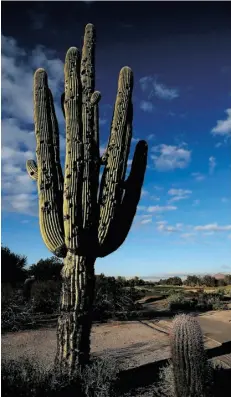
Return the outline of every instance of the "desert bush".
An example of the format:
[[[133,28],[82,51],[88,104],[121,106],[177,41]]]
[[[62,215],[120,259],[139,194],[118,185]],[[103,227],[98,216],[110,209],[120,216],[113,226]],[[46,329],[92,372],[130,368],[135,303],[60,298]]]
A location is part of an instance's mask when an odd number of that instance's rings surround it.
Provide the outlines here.
[[[26,305],[23,307],[19,305],[18,304],[18,303],[14,301],[10,301],[9,305],[3,309],[2,308],[1,317],[1,328],[3,332],[12,331],[14,332],[23,329],[29,323],[33,326],[33,322],[31,318],[33,311],[30,305]]]
[[[18,331],[23,328],[24,328],[26,324],[31,323],[33,326],[32,322],[31,317],[33,310],[30,304],[25,305],[21,291],[12,289],[8,286],[4,286],[1,292],[2,296],[1,309],[1,328],[3,332],[10,331]]]
[[[61,287],[61,283],[56,281],[48,280],[50,281],[35,282],[32,287],[31,294],[31,304],[34,312],[51,313],[57,312],[59,308],[59,303]]]
[[[173,365],[171,361],[169,359],[169,363],[161,368],[159,372],[159,380],[155,386],[154,391],[153,397],[177,397],[175,390],[174,377]],[[207,364],[207,371],[205,383],[205,387],[207,391],[207,396],[211,397],[212,395],[212,391],[211,391],[213,384],[214,386],[215,372],[218,370],[213,362],[208,361]]]
[[[195,301],[193,300],[186,299],[184,293],[182,292],[178,292],[167,297],[168,305],[169,309],[174,311],[175,310],[187,310],[194,309],[195,305]]]
[[[187,311],[192,310],[198,311],[219,310],[223,310],[227,308],[227,305],[222,301],[223,297],[222,293],[199,293],[190,294],[192,298],[187,298],[183,291],[179,291],[181,292],[174,293],[167,298],[168,302],[168,306],[170,310],[182,310]]]
[[[223,310],[227,308],[227,305],[222,301],[223,297],[223,295],[219,293],[203,293],[198,295],[196,307],[197,310]]]
[[[96,276],[95,298],[93,306],[93,313],[94,319],[99,320],[104,320],[108,318],[112,318],[118,312],[124,312],[124,314],[129,311],[134,310],[138,310],[140,306],[134,302],[144,296],[142,292],[133,287],[124,287],[122,282],[121,283],[113,277],[107,277],[103,275]]]
[[[22,357],[17,360],[2,360],[2,365],[1,369],[2,375],[2,396],[5,397],[62,397],[67,395],[70,397],[78,395],[78,397],[109,397],[115,395],[115,382],[119,368],[113,362],[111,359],[95,359],[82,371],[77,370],[75,375],[71,379],[64,375],[59,377],[52,368],[44,368],[35,360],[31,360],[25,357]]]

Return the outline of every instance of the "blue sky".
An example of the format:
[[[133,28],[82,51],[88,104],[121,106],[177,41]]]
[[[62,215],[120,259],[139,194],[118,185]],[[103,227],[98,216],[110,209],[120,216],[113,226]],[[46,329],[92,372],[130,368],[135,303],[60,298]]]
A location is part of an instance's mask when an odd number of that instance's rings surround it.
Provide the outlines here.
[[[128,164],[128,173],[136,142],[140,139],[146,139],[149,145],[148,166],[140,202],[130,233],[122,247],[109,256],[96,262],[96,273],[102,272],[108,275],[117,275],[146,277],[154,275],[225,272],[231,272],[231,224],[230,220],[231,200],[230,182],[231,172],[230,149],[231,123],[231,54],[230,50],[231,32],[227,3],[172,3],[134,2],[131,10],[130,2],[70,2],[68,7],[62,3],[25,2],[15,3],[15,13],[11,11],[12,2],[4,2],[2,8],[2,139],[2,243],[14,251],[27,256],[29,265],[51,255],[42,240],[39,229],[36,185],[27,175],[25,168],[26,159],[35,158],[35,138],[34,134],[32,88],[34,71],[39,67],[44,67],[48,73],[50,86],[54,96],[61,137],[61,157],[63,162],[65,143],[65,127],[60,106],[60,96],[63,91],[63,69],[65,54],[69,46],[81,47],[84,27],[89,21],[95,25],[97,37],[96,50],[96,89],[100,90],[102,95],[100,106],[100,126],[101,152],[107,143],[119,72],[122,66],[128,65],[133,69],[135,82],[133,96],[134,107],[133,136]]]

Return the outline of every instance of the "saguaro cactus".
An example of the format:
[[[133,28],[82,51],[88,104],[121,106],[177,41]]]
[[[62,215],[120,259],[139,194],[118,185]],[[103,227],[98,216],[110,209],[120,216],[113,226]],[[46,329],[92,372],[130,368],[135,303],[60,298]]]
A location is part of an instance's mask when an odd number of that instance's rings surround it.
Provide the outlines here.
[[[94,294],[94,265],[96,257],[103,257],[113,252],[123,243],[130,229],[140,197],[147,161],[147,145],[145,141],[139,141],[136,147],[129,177],[125,181],[125,176],[132,132],[132,102],[133,74],[129,67],[122,68],[119,75],[118,88],[109,141],[105,154],[101,158],[99,152],[99,132],[98,103],[100,99],[100,93],[94,90],[95,79],[94,62],[95,32],[93,24],[88,24],[85,29],[84,41],[81,58],[78,48],[72,47],[67,51],[64,70],[65,78],[65,91],[61,98],[61,102],[66,124],[66,147],[65,174],[63,179],[59,156],[59,133],[52,95],[49,89],[47,75],[44,69],[38,69],[34,76],[34,111],[37,165],[33,160],[27,160],[27,170],[32,179],[37,180],[39,203],[39,220],[42,237],[48,249],[57,256],[65,259],[62,274],[61,312],[58,322],[56,363],[62,372],[65,367],[71,374],[77,364],[84,365],[88,362],[90,347],[91,313]],[[100,165],[105,166],[99,187]]]
[[[196,319],[189,315],[182,314],[175,317],[171,334],[170,335],[170,342],[174,375],[176,397],[205,397],[209,395],[208,382],[209,371],[203,343],[203,335],[199,324]]]

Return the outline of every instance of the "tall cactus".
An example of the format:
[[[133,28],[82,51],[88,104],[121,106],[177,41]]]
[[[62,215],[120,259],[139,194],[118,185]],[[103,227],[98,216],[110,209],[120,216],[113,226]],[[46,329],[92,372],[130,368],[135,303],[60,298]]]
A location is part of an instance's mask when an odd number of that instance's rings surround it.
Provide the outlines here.
[[[209,370],[205,353],[203,341],[203,335],[199,324],[196,319],[189,315],[182,314],[175,317],[171,334],[170,335],[170,342],[174,375],[176,397],[206,397],[209,395],[208,382]]]
[[[133,74],[129,67],[123,67],[119,74],[118,89],[115,105],[110,137],[105,154],[101,158],[99,152],[99,128],[98,105],[101,93],[94,91],[95,79],[94,60],[95,34],[94,25],[88,24],[85,29],[84,41],[81,58],[78,48],[72,47],[67,51],[64,70],[65,78],[65,91],[61,98],[62,108],[66,122],[66,147],[65,174],[63,178],[59,155],[59,133],[52,95],[49,89],[47,75],[44,69],[38,69],[34,76],[34,111],[37,165],[33,160],[27,160],[27,170],[32,179],[37,181],[39,201],[39,218],[41,234],[48,249],[55,255],[64,259],[64,265],[62,271],[61,313],[58,322],[56,363],[61,372],[66,368],[71,375],[77,363],[82,366],[88,363],[90,348],[91,313],[94,295],[94,264],[97,257],[103,257],[115,251],[124,241],[130,229],[140,197],[147,161],[147,145],[145,141],[139,141],[136,147],[129,177],[125,181],[125,176],[132,132],[132,123],[133,111],[132,102]],[[99,174],[101,164],[105,167],[99,186]]]

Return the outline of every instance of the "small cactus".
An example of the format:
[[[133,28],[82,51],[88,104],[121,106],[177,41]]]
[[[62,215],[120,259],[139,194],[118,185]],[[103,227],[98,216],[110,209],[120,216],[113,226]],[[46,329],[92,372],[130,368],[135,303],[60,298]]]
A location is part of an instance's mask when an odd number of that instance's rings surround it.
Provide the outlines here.
[[[176,397],[206,397],[209,395],[208,388],[208,366],[203,341],[203,335],[198,321],[193,316],[183,314],[175,317],[171,334],[170,335],[170,342],[172,357],[173,370],[174,374],[175,392]]]

